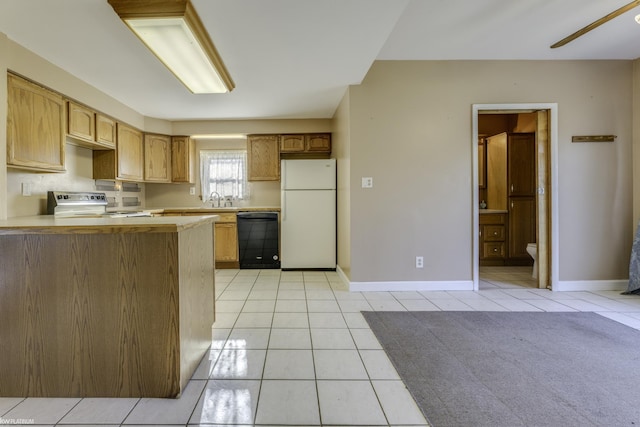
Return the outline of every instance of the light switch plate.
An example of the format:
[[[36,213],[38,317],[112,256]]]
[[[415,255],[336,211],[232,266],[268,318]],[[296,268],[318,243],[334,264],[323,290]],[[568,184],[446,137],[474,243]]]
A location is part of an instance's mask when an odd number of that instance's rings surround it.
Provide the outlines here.
[[[193,186],[189,188],[189,194],[191,195],[195,195],[195,186],[194,188]]]
[[[22,182],[21,185],[21,192],[22,196],[31,196],[31,183],[26,182]]]
[[[371,177],[362,177],[362,188],[372,188],[373,186],[373,178]]]

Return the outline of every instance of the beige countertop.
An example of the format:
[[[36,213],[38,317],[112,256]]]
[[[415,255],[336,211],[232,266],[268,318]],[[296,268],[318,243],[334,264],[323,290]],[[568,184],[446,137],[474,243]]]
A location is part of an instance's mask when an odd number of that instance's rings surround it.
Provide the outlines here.
[[[81,218],[57,218],[52,215],[46,215],[23,217],[15,217],[0,221],[0,235],[45,234],[101,234],[124,233],[155,233],[178,232],[208,223],[212,223],[220,218],[213,213],[209,215],[204,214],[200,216],[169,216],[113,218],[109,217]]]

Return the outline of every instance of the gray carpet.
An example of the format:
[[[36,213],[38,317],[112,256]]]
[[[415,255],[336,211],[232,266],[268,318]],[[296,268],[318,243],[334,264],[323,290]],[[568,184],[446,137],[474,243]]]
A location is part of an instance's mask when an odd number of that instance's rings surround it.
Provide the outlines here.
[[[366,319],[425,416],[434,427],[492,426],[640,426],[640,331],[631,328],[593,313],[449,312],[362,312]]]

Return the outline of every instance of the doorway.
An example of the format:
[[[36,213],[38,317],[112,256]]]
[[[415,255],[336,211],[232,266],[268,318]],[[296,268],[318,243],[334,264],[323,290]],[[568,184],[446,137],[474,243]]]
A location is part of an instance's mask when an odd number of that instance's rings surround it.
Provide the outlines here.
[[[507,265],[520,262],[527,262],[527,255],[522,255],[526,244],[518,243],[518,230],[512,229],[513,234],[509,236],[509,215],[515,218],[522,213],[522,206],[528,206],[530,233],[522,233],[537,244],[536,278],[533,287],[553,289],[553,284],[557,282],[557,232],[553,224],[557,224],[557,104],[474,104],[472,110],[473,197],[473,274],[474,290],[479,290],[480,272],[480,255],[486,261],[485,251],[495,251],[497,260]],[[488,194],[481,187],[482,182],[487,179],[487,171],[479,160],[486,151],[486,147],[480,142],[479,117],[487,114],[514,117],[526,117],[533,120],[533,130],[535,146],[530,148],[534,163],[530,165],[533,182],[529,193],[519,195],[529,197],[508,197],[509,195],[518,196],[517,188],[504,189],[510,194],[504,195],[504,203],[492,212],[491,221],[495,221],[496,225],[484,225],[489,217],[483,216],[483,225],[480,225],[480,204]],[[496,241],[485,241],[480,232],[490,230],[496,235]],[[522,267],[516,274],[522,277]]]

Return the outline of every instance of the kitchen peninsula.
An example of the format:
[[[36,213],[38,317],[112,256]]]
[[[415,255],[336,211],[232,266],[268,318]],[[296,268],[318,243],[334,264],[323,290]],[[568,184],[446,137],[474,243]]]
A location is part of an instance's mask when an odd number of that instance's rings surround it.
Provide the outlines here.
[[[0,389],[0,396],[41,397],[178,397],[211,344],[211,328],[214,321],[214,251],[213,226],[217,215],[199,216],[112,218],[56,218],[52,216],[18,217],[0,221]]]

